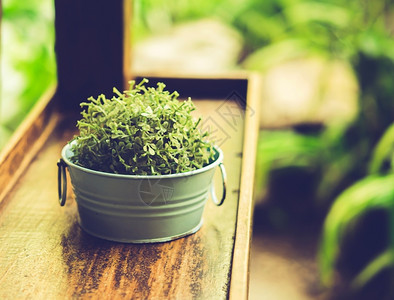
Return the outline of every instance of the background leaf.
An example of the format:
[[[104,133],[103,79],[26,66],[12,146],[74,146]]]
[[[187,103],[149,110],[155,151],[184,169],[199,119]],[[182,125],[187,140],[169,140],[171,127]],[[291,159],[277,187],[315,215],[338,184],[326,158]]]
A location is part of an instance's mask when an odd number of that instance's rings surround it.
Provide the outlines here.
[[[328,285],[332,284],[335,265],[341,243],[351,223],[356,222],[358,217],[374,208],[382,208],[390,210],[394,202],[394,174],[385,176],[370,176],[363,179],[353,185],[342,193],[335,201],[325,221],[323,231],[322,241],[319,252],[319,259],[323,282]]]

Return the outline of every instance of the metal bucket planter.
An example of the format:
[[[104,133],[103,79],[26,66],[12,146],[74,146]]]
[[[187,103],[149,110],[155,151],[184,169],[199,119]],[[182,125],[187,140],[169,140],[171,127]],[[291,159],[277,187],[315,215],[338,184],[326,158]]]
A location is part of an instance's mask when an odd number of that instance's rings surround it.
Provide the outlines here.
[[[76,165],[69,160],[72,155],[71,147],[68,143],[62,150],[62,157],[58,163],[58,186],[60,205],[65,205],[67,186],[66,173],[65,169],[68,168],[78,208],[80,226],[88,233],[97,237],[118,242],[143,243],[163,242],[173,240],[194,233],[199,230],[202,224],[202,214],[210,191],[214,203],[219,206],[223,203],[226,193],[226,175],[223,163],[223,153],[219,148],[215,148],[215,161],[209,165],[194,171],[169,175],[121,175],[95,171]],[[220,201],[216,197],[212,182],[215,171],[219,165],[223,183],[223,192]]]

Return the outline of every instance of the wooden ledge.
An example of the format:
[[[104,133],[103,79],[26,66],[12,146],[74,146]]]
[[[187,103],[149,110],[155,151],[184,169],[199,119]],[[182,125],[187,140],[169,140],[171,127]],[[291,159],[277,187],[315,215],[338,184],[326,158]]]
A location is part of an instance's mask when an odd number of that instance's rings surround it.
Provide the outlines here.
[[[57,111],[50,93],[39,102],[35,109],[15,135],[9,147],[3,151],[0,162],[0,181],[3,187],[0,208],[0,299],[26,298],[37,299],[92,298],[121,299],[125,298],[180,299],[198,298],[203,299],[246,299],[248,295],[249,255],[253,207],[252,199],[254,168],[258,123],[258,100],[257,81],[252,75],[235,81],[230,78],[215,82],[217,89],[228,90],[228,97],[219,99],[206,94],[195,101],[198,114],[202,115],[209,126],[216,129],[215,134],[225,155],[224,163],[228,174],[228,196],[222,207],[216,207],[209,199],[204,212],[204,226],[195,234],[167,243],[134,245],[106,241],[90,236],[79,227],[77,207],[72,192],[68,193],[66,207],[59,207],[57,196],[57,162],[61,149],[75,134],[75,118],[70,118]],[[216,180],[217,190],[220,191],[220,180]],[[239,90],[244,82],[247,89]],[[205,86],[210,81],[203,81]]]
[[[0,192],[0,204],[8,193],[38,152],[53,131],[57,123],[59,115],[54,112],[54,102],[55,87],[51,87],[37,103],[13,135],[8,143],[0,153],[0,185],[2,188]]]

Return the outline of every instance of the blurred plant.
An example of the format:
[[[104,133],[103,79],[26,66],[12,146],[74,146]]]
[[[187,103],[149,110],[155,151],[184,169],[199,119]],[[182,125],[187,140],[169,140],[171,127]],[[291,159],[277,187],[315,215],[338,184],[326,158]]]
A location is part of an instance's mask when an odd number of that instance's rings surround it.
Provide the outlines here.
[[[273,178],[273,174],[279,170],[290,170],[295,167],[299,169],[287,182],[295,181],[309,169],[310,173],[309,178],[318,178],[315,185],[307,187],[300,187],[299,191],[309,187],[309,196],[314,198],[317,211],[324,214],[336,197],[334,203],[325,221],[319,257],[323,281],[327,284],[333,284],[338,261],[345,252],[344,248],[350,248],[347,258],[354,256],[360,261],[354,266],[352,287],[360,289],[388,270],[391,275],[389,282],[391,287],[394,280],[394,186],[393,168],[394,130],[392,126],[394,111],[392,75],[394,71],[394,41],[391,34],[392,27],[390,17],[394,8],[391,1],[351,1],[346,8],[336,0],[336,5],[342,7],[339,13],[347,16],[344,23],[333,22],[329,17],[323,22],[332,21],[321,33],[324,37],[318,38],[315,49],[328,49],[327,54],[341,57],[350,61],[357,76],[360,88],[359,113],[351,123],[330,124],[315,136],[295,131],[287,132],[287,137],[281,133],[272,133],[275,137],[262,134],[257,168],[260,178]],[[254,53],[248,60],[249,66],[264,70],[269,63],[273,53],[282,53],[284,57],[291,57],[292,53],[296,55],[309,47],[311,42],[303,40],[298,27],[290,39],[284,38]],[[365,232],[365,227],[357,225],[367,216],[378,210],[383,210],[388,221],[381,224],[380,231],[373,231],[372,236]],[[326,5],[325,0],[317,3],[294,0],[291,7],[277,12],[300,11],[294,7]],[[315,19],[323,17],[311,8],[303,18],[309,24],[324,23]],[[309,148],[289,147],[288,141],[311,139],[315,139],[312,145],[303,144]],[[350,235],[360,230],[361,250]],[[304,200],[290,192],[288,196],[301,205]],[[384,290],[381,297],[394,297],[393,290]],[[302,165],[296,159],[304,156],[308,164]],[[282,156],[287,147],[288,157],[285,161]],[[272,182],[266,181],[269,195]],[[309,31],[311,38],[317,27]],[[350,259],[342,259],[342,263],[350,263]],[[290,210],[285,213],[291,216],[295,212]],[[372,244],[379,238],[378,245]],[[282,183],[282,189],[288,188]],[[334,5],[335,0],[327,5]],[[276,164],[277,160],[285,163]]]
[[[250,65],[254,68],[258,68],[260,63],[268,62],[260,56],[271,47],[284,43],[291,48],[313,51],[329,55],[336,54],[343,54],[348,48],[346,44],[334,42],[343,38],[352,27],[351,24],[355,18],[360,18],[359,7],[337,0],[324,0],[320,1],[302,0],[268,0],[264,1],[256,0],[227,0],[211,1],[207,0],[193,1],[187,1],[173,0],[160,2],[152,0],[140,0],[134,2],[135,17],[134,22],[134,39],[139,40],[152,33],[160,33],[179,23],[209,17],[218,19],[242,33],[244,41],[242,58],[240,56],[240,64],[252,54],[256,57]]]
[[[353,178],[364,177],[342,192],[335,201],[325,221],[321,247],[319,255],[323,281],[327,284],[332,284],[334,278],[333,274],[344,248],[346,238],[361,229],[354,224],[361,223],[365,216],[377,210],[384,210],[387,222],[379,231],[372,233],[386,240],[381,242],[387,248],[381,253],[372,253],[362,256],[359,263],[362,267],[356,267],[358,275],[353,279],[352,287],[359,289],[363,287],[384,270],[389,270],[389,289],[383,296],[392,299],[394,292],[393,284],[394,278],[394,174],[394,126],[393,122],[394,104],[392,100],[394,89],[391,80],[394,69],[394,43],[384,15],[391,13],[389,2],[385,1],[379,10],[375,9],[365,12],[366,18],[365,31],[359,33],[356,38],[358,49],[357,55],[353,56],[353,63],[358,76],[361,92],[360,103],[361,108],[359,116],[344,132],[343,136],[346,143],[345,149],[352,157],[352,162],[347,170],[354,174]],[[363,246],[372,248],[367,233],[363,238]],[[362,252],[364,251],[353,246],[353,251]]]
[[[54,83],[56,71],[55,66],[54,43],[54,29],[53,25],[54,15],[53,6],[52,2],[43,0],[35,0],[23,2],[14,0],[7,0],[2,2],[2,23],[1,78],[2,82],[0,118],[0,148],[5,142],[4,132],[13,132],[33,105],[50,85]]]
[[[277,229],[285,229],[291,223],[297,222],[297,218],[303,219],[299,215],[308,214],[308,210],[312,209],[310,196],[314,194],[314,187],[318,183],[313,179],[318,172],[321,149],[322,149],[321,139],[320,135],[314,134],[302,134],[292,129],[282,129],[280,130],[264,130],[260,131],[258,144],[256,163],[255,186],[255,199],[264,201],[264,209],[267,221]]]
[[[257,163],[258,167],[256,171],[256,193],[258,193],[257,197],[262,198],[266,192],[265,189],[268,183],[268,176],[269,170],[282,168],[290,165],[298,167],[310,167],[316,164],[316,161],[321,148],[320,138],[316,136],[310,135],[298,134],[292,130],[288,129],[289,130],[278,130],[276,131],[262,130],[259,135]]]
[[[354,184],[338,196],[333,205],[325,221],[323,233],[323,238],[319,254],[319,258],[323,281],[326,285],[332,285],[334,278],[334,272],[337,260],[341,250],[341,246],[348,233],[355,228],[355,223],[368,213],[374,210],[383,209],[387,214],[389,220],[387,234],[388,245],[385,250],[379,255],[368,262],[364,262],[363,270],[353,279],[352,286],[359,289],[374,277],[385,269],[390,269],[391,275],[391,283],[394,279],[394,176],[393,172],[394,168],[394,123],[387,130],[373,151],[373,155],[369,163],[369,170],[367,176]],[[391,288],[390,297],[394,296],[394,290]],[[365,247],[368,247],[368,238],[366,237]],[[355,251],[361,252],[363,249],[352,249]]]
[[[223,14],[219,12],[225,7],[229,8],[233,12],[237,4],[242,6],[243,1],[235,0],[220,0],[216,1],[202,0],[185,1],[179,0],[160,1],[154,0],[138,0],[133,2],[134,8],[133,33],[133,39],[137,41],[152,34],[160,34],[167,30],[176,24],[213,16],[219,17]]]
[[[257,165],[256,194],[258,198],[272,198],[271,204],[266,206],[269,211],[268,216],[272,225],[276,227],[291,226],[295,222],[321,218],[329,210],[324,226],[319,256],[322,278],[324,283],[333,286],[334,276],[338,261],[342,255],[341,264],[351,264],[353,279],[350,287],[360,290],[383,271],[389,270],[393,274],[389,282],[394,282],[394,124],[390,125],[394,111],[394,104],[391,100],[391,89],[390,78],[394,71],[394,62],[386,57],[372,57],[361,51],[356,67],[364,69],[367,63],[370,71],[375,71],[368,81],[364,77],[367,73],[358,74],[361,83],[360,112],[357,118],[349,124],[331,124],[327,127],[319,129],[317,134],[293,129],[270,131],[262,131],[259,142]],[[377,210],[386,211],[387,222],[371,234],[363,231],[366,227],[356,226],[367,215]],[[349,236],[360,230],[359,236],[360,242]],[[386,289],[384,297],[394,296],[393,292]],[[349,256],[357,257],[358,263],[350,262]],[[345,247],[350,248],[346,257]],[[291,186],[295,184],[299,184],[295,189]],[[333,198],[335,202],[330,209]],[[303,180],[299,179],[308,176]]]
[[[326,55],[330,55],[342,56],[344,51],[344,45],[335,41],[342,38],[342,33],[348,28],[357,10],[353,10],[338,1],[333,1],[277,0],[263,1],[254,0],[248,2],[249,4],[234,17],[233,24],[243,32],[246,43],[245,48],[245,56],[248,61],[253,60],[247,63],[248,67],[255,69],[264,69],[264,64],[271,63],[263,58],[267,52],[271,52],[271,48],[280,50],[283,55],[288,58],[293,56],[297,56],[300,52],[316,52]]]

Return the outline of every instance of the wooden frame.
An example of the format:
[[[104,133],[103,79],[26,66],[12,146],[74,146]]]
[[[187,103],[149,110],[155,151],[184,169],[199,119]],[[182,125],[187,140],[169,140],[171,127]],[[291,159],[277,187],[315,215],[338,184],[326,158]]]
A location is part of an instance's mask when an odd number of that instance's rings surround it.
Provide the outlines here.
[[[170,243],[149,245],[123,245],[103,241],[87,236],[76,224],[76,205],[70,192],[65,211],[61,211],[56,201],[56,156],[60,155],[60,149],[74,134],[75,118],[80,100],[101,90],[103,77],[86,84],[86,70],[82,71],[79,78],[72,78],[77,72],[63,71],[59,68],[59,84],[56,91],[52,89],[41,99],[0,155],[0,183],[2,187],[0,195],[0,257],[4,257],[0,262],[0,296],[39,298],[43,296],[52,298],[73,297],[96,297],[104,292],[107,298],[154,297],[180,297],[248,299],[249,255],[251,239],[253,206],[252,197],[258,126],[258,114],[259,78],[253,74],[185,78],[177,77],[159,77],[146,74],[134,77],[149,77],[152,84],[159,79],[165,81],[170,89],[178,89],[182,95],[195,98],[201,114],[208,117],[220,107],[230,99],[232,90],[242,99],[240,130],[231,124],[224,124],[233,131],[231,145],[224,146],[225,156],[229,160],[230,178],[233,182],[230,197],[222,212],[208,208],[205,213],[206,225],[197,234]],[[114,77],[106,77],[105,87],[112,83],[123,85],[130,77],[130,47],[126,42],[131,6],[129,1],[119,1],[116,10],[118,15],[123,16],[123,21],[119,23],[123,30],[117,39],[122,41],[115,47],[121,53],[122,59],[109,67],[107,74],[118,74]],[[57,32],[61,34],[57,38],[58,64],[65,56],[66,61],[78,55],[79,47],[70,53],[62,52],[61,45],[70,41],[62,41],[61,22],[66,22],[57,12]],[[68,4],[69,13],[79,8],[77,1],[56,0],[57,11]],[[98,72],[100,66],[90,67],[88,74]],[[172,273],[171,278],[162,277],[168,272]],[[40,260],[33,256],[41,251]],[[86,45],[93,51],[95,44]],[[129,260],[132,255],[139,263]]]
[[[0,254],[9,259],[0,263],[0,297],[4,295],[19,297],[35,297],[34,290],[43,289],[50,279],[52,285],[46,288],[49,294],[55,297],[60,297],[56,291],[72,296],[93,296],[103,292],[106,286],[116,286],[116,281],[120,280],[122,288],[112,289],[105,291],[112,297],[120,297],[120,293],[125,293],[125,297],[165,297],[158,288],[170,280],[170,291],[168,297],[206,297],[238,299],[246,299],[248,295],[249,257],[253,208],[252,199],[254,162],[256,147],[258,121],[256,113],[257,107],[256,78],[252,77],[243,79],[248,81],[247,89],[252,95],[245,104],[243,130],[234,135],[223,148],[228,168],[230,195],[223,207],[217,209],[209,205],[204,215],[206,220],[204,227],[196,234],[170,243],[147,245],[131,245],[115,244],[92,238],[82,232],[76,224],[76,207],[72,194],[69,195],[65,211],[61,210],[57,203],[55,165],[62,146],[72,137],[75,118],[56,109],[56,99],[43,98],[29,116],[16,135],[12,144],[4,154],[0,167],[0,174],[6,174],[5,170],[12,168],[13,174],[12,178],[0,177],[6,192],[0,205]],[[127,281],[123,269],[132,265],[136,268],[150,269],[149,282],[153,283],[144,287],[133,286],[133,281]],[[227,99],[200,99],[194,100],[204,116],[208,116]],[[36,253],[48,247],[55,253],[46,253],[45,264],[37,264],[36,260],[20,259],[21,248],[30,253]],[[95,270],[99,266],[104,274],[124,274],[119,277],[107,278],[105,282],[94,279],[97,275]],[[118,262],[120,252],[139,260],[147,260],[139,266],[127,259],[124,264]],[[44,271],[48,267],[57,274],[56,280],[48,277]],[[68,257],[64,264],[73,270],[68,276],[62,270],[64,256]],[[36,235],[42,236],[46,232],[53,232],[48,235],[49,240],[40,240],[36,243]],[[168,272],[173,269],[172,278],[164,278],[159,275]],[[24,287],[23,278],[28,278],[31,289]],[[96,282],[94,286],[82,284],[81,280]],[[24,277],[20,278],[21,270],[31,270]],[[101,257],[103,249],[109,249],[105,257]],[[84,269],[86,273],[78,273],[76,267]],[[163,258],[162,263],[153,258],[158,256]],[[46,213],[36,215],[37,209]],[[24,153],[24,157],[14,153]],[[220,82],[233,82],[225,79]],[[173,262],[168,266],[165,261]],[[57,289],[50,289],[53,284]],[[70,261],[71,257],[78,258]]]
[[[260,88],[260,80],[258,75],[254,75],[249,82],[248,91],[249,96],[248,101],[249,109],[252,109],[256,114],[255,118],[250,117],[246,119],[245,128],[245,135],[243,147],[243,155],[239,202],[238,207],[237,224],[236,235],[232,265],[231,282],[229,294],[229,299],[247,299],[249,294],[249,265],[251,242],[252,235],[253,213],[254,174],[256,159],[259,124],[258,119]],[[250,174],[248,170],[253,170]]]
[[[0,192],[0,204],[31,162],[34,157],[43,145],[56,126],[58,119],[58,114],[54,112],[54,97],[55,87],[51,87],[37,103],[17,130],[12,136],[6,147],[0,152],[0,185],[2,188]]]

